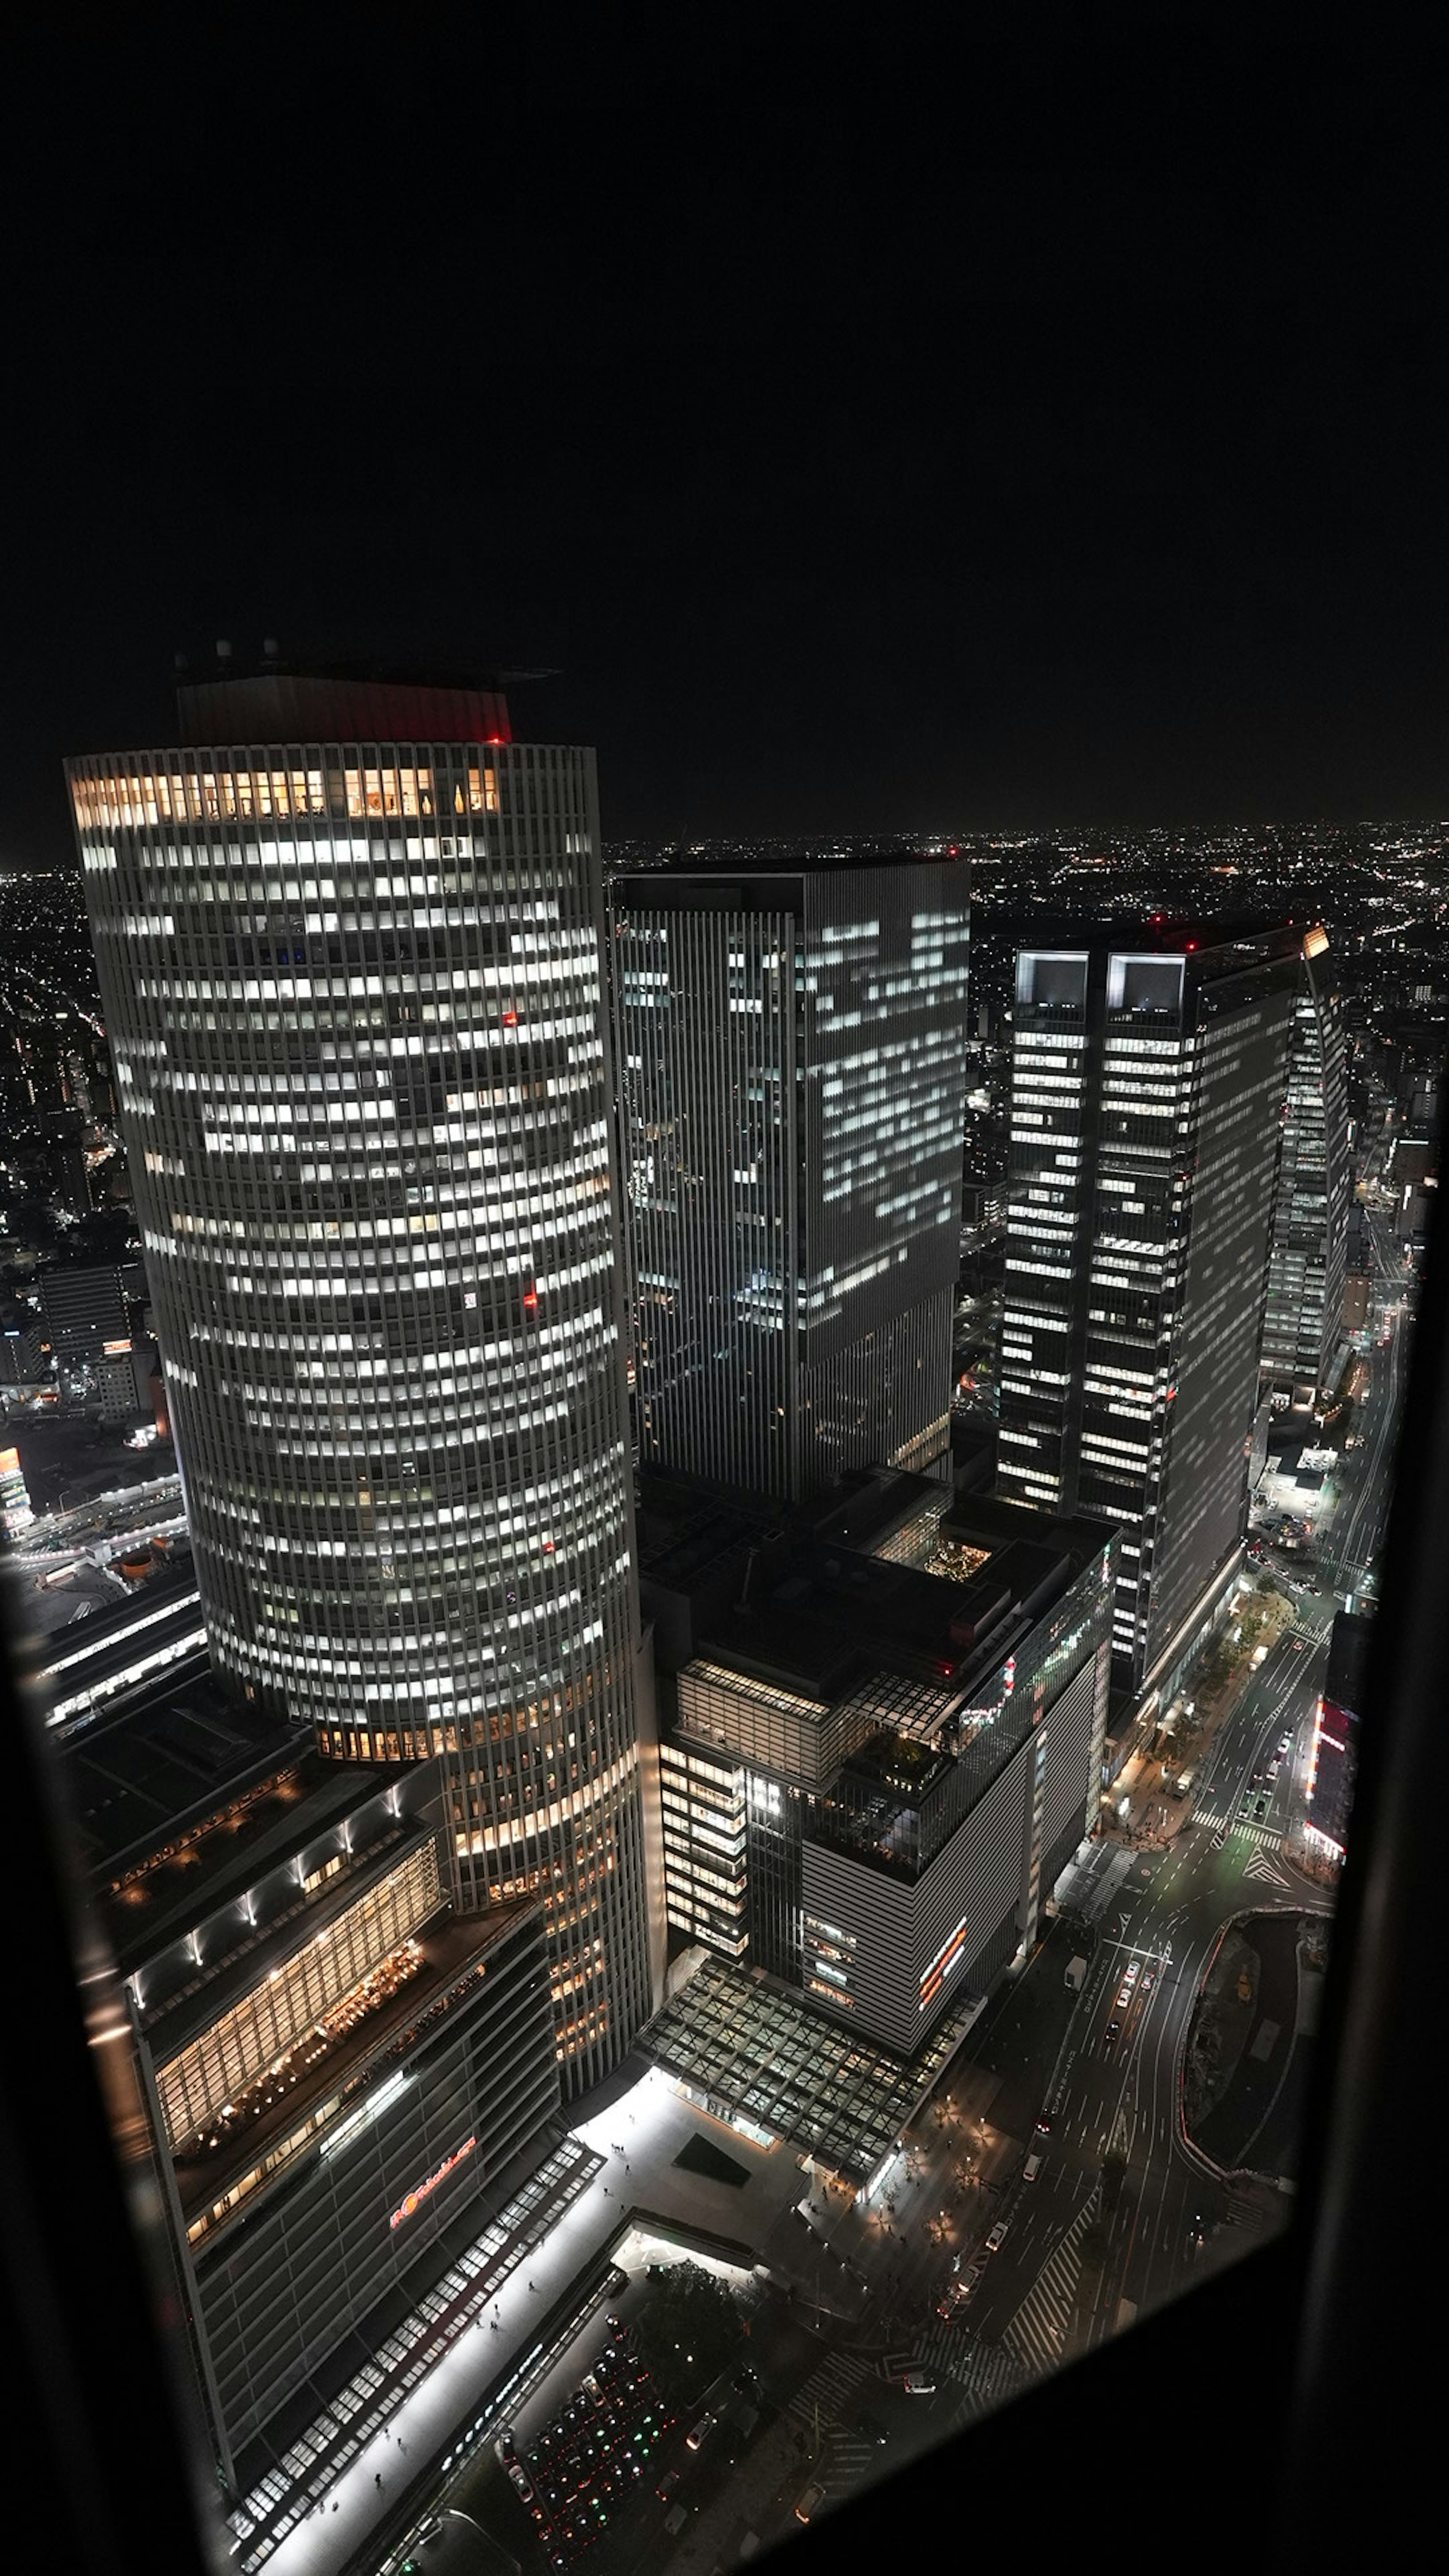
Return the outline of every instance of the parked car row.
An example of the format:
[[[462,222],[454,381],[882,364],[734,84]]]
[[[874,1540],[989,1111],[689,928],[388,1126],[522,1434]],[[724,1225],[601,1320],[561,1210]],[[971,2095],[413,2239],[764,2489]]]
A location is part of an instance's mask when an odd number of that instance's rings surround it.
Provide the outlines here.
[[[494,2447],[521,2502],[528,2508],[553,2567],[562,2570],[593,2544],[630,2496],[638,2492],[657,2448],[675,2419],[654,2395],[648,2370],[628,2346],[628,2330],[611,2316],[611,2338],[583,2378],[578,2391],[520,2459],[513,2433],[505,2427]]]

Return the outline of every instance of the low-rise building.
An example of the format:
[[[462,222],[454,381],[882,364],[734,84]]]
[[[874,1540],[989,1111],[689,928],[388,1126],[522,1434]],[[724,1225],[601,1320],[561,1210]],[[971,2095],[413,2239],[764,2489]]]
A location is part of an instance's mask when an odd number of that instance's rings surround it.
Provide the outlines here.
[[[124,1985],[146,2136],[131,2143],[154,2175],[199,2393],[224,2487],[245,2496],[441,2276],[543,2153],[559,2090],[542,1914],[531,1899],[464,1914],[455,1907],[444,1803],[434,1764],[389,1771],[330,1763],[202,1675],[67,1738],[60,1762]]]
[[[1115,1536],[1098,1522],[1055,1521],[1016,1504],[951,1496],[926,1478],[884,1471],[852,1478],[819,1514],[751,1532],[736,1510],[681,1573],[682,1531],[712,1508],[696,1489],[672,1484],[673,1513],[645,1486],[643,1587],[659,1650],[666,1885],[671,1933],[795,1986],[813,2007],[910,2057],[948,2008],[983,1992],[1037,1930],[1045,1900],[1098,1812],[1109,1680]],[[672,1572],[646,1546],[651,1524],[672,1532]]]

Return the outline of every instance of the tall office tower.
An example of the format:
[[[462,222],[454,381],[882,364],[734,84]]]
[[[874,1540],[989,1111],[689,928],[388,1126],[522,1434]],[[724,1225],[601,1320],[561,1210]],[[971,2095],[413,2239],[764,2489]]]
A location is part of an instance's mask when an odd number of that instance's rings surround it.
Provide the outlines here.
[[[109,1032],[212,1654],[241,1691],[282,1704],[339,1761],[445,1758],[462,1900],[480,1905],[538,1891],[545,1905],[560,2056],[570,2088],[595,2080],[624,2050],[650,2003],[636,1716],[638,1637],[616,1260],[615,1201],[593,755],[513,743],[502,698],[481,689],[292,675],[278,669],[181,688],[183,749],[75,760],[69,772]]]
[[[75,1359],[97,1360],[105,1346],[127,1340],[130,1330],[118,1270],[113,1264],[101,1266],[60,1265],[42,1275],[39,1285],[45,1330],[58,1364]]]
[[[612,949],[640,1461],[788,1502],[822,1490],[848,1467],[875,1462],[949,1472],[949,1389],[965,1081],[968,890],[965,867],[912,861],[855,868],[827,865],[725,878],[716,873],[620,877],[611,888]]]
[[[1288,1042],[1299,969],[1299,939],[1288,930],[1161,942],[1151,954],[1109,942],[1020,951],[1017,962],[1005,1292],[1000,1354],[1000,1491],[1051,1513],[1100,1515],[1123,1530],[1113,1637],[1115,1678],[1121,1688],[1168,1678],[1236,1571],[1245,1522],[1248,1466]]]
[[[1263,1380],[1273,1388],[1314,1394],[1326,1383],[1343,1327],[1344,1286],[1351,1187],[1344,1034],[1339,1001],[1328,980],[1327,934],[1317,927],[1304,938],[1302,977],[1296,1003],[1289,1059],[1287,1096],[1276,1194],[1261,1361]]]

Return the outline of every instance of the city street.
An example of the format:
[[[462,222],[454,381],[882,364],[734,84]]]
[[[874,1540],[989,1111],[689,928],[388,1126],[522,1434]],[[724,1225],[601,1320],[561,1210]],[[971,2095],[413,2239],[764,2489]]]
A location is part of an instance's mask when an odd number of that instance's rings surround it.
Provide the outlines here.
[[[1287,1626],[1219,1725],[1173,1839],[1164,1848],[1098,1840],[1060,1893],[1066,1920],[1007,1978],[907,2137],[905,2151],[869,2209],[816,2180],[800,2199],[827,2261],[840,2256],[870,2284],[868,2309],[851,2325],[798,2301],[785,2337],[763,2351],[765,2426],[736,2472],[701,2498],[674,2560],[688,2571],[728,2561],[749,2528],[767,2543],[793,2527],[795,2496],[812,2479],[832,2503],[1180,2290],[1282,2224],[1291,2202],[1276,2177],[1228,2183],[1183,2135],[1181,2066],[1199,1990],[1226,1924],[1245,1911],[1327,1911],[1331,1892],[1296,1863],[1316,1705],[1339,1591],[1300,1554],[1293,1571],[1311,1577]],[[1323,1532],[1359,1582],[1384,1529],[1406,1357],[1391,1238],[1382,1248],[1385,1345],[1375,1342],[1353,1445],[1341,1462]],[[1089,1964],[1079,1993],[1066,1985],[1066,1963],[1085,1948]],[[945,2294],[964,2281],[968,2293],[951,2318],[938,2314]],[[789,2215],[771,2233],[777,2255],[788,2241]],[[916,2396],[903,2391],[910,2367],[926,2381]]]
[[[1030,2186],[1015,2180],[1003,2200],[1010,2229],[968,2311],[976,2338],[1003,2337],[1037,2367],[1169,2297],[1199,2270],[1275,2224],[1272,2188],[1230,2191],[1183,2140],[1179,2110],[1181,2058],[1198,1988],[1225,1922],[1248,1907],[1326,1908],[1324,1884],[1295,1865],[1316,1702],[1322,1687],[1329,1631],[1346,1589],[1361,1590],[1383,1540],[1407,1361],[1400,1251],[1386,1225],[1373,1222],[1382,1315],[1352,1449],[1343,1458],[1322,1540],[1330,1574],[1298,1558],[1310,1578],[1291,1625],[1251,1678],[1212,1743],[1183,1826],[1166,1850],[1100,1843],[1064,1898],[1097,1932],[1087,1976],[1054,2066],[1032,2042],[1032,1988],[1062,1974],[1060,1940],[1047,1945],[950,2071],[954,2091],[975,2101],[988,2083],[993,2110],[1023,2157],[1034,2145],[1044,2150],[1041,2172]],[[1106,2217],[1106,2259],[1084,2316],[1076,2314],[1080,2256],[1058,2252],[1083,2220],[1110,2150],[1127,2159],[1116,2205]],[[1033,2139],[1029,2107],[1035,2080],[1052,2122],[1050,2137]],[[1283,1737],[1293,1740],[1271,1785],[1265,1774]],[[1266,1798],[1264,1815],[1242,1813],[1248,1791]],[[1117,2002],[1134,1962],[1137,1972],[1125,2005]]]

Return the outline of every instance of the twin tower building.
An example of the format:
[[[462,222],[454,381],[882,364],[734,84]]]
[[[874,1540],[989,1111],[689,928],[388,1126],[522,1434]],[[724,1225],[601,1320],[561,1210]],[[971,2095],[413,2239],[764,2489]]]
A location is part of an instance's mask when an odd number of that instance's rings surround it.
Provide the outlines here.
[[[343,1766],[437,1765],[460,1911],[530,1900],[541,1910],[559,2075],[577,2093],[614,2066],[661,1996],[666,1936],[651,1666],[641,1627],[626,1367],[631,1350],[638,1463],[793,1509],[864,1466],[946,1479],[965,1075],[968,874],[960,862],[635,874],[603,892],[592,754],[513,741],[503,698],[486,690],[266,670],[182,687],[180,748],[73,761],[69,775],[114,1067],[213,1663],[241,1695],[282,1712]],[[1239,1549],[1299,941],[1285,933],[1165,955],[1099,942],[1021,956],[1000,1431],[1005,1491],[1047,1513],[1092,1513],[1119,1526],[1113,1670],[1138,1684],[1191,1627]]]

